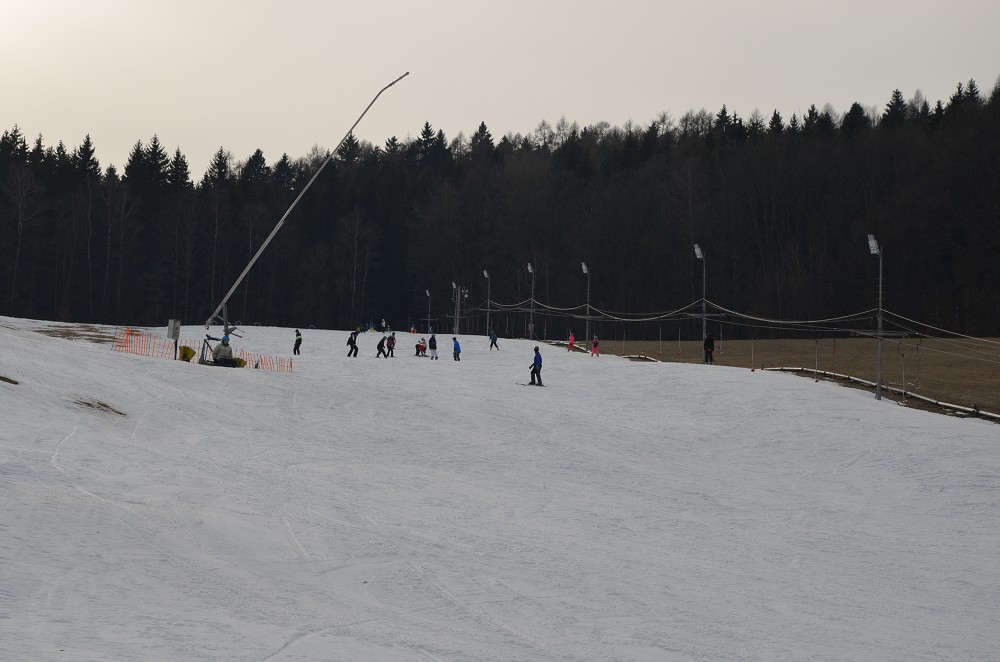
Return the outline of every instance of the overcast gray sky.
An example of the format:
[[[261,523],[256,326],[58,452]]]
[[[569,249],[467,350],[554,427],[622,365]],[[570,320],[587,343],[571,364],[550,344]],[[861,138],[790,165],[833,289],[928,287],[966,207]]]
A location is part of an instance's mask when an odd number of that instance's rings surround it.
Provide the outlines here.
[[[460,131],[470,136],[484,120],[496,139],[507,133],[530,133],[543,119],[555,124],[561,117],[584,126],[598,122],[647,124],[665,110],[676,120],[687,110],[728,108],[745,118],[758,108],[767,118],[776,108],[784,118],[829,103],[841,113],[854,101],[882,108],[897,87],[908,100],[919,88],[930,101],[947,100],[957,84],[973,78],[987,95],[1000,76],[1000,0],[757,0],[604,0],[505,0],[501,2],[398,0],[344,2],[297,0],[0,0],[3,29],[0,51],[4,71],[0,105],[0,132],[18,125],[32,143],[39,132],[51,147],[61,140],[72,150],[90,133],[102,166],[123,166],[132,145],[156,135],[170,154],[179,147],[189,160],[193,179],[199,180],[219,146],[243,161],[259,147],[270,164],[287,152],[294,160],[315,144],[332,149],[381,87],[408,70],[411,75],[385,93],[359,126],[355,135],[381,146],[388,137],[416,136],[426,120],[452,140]]]

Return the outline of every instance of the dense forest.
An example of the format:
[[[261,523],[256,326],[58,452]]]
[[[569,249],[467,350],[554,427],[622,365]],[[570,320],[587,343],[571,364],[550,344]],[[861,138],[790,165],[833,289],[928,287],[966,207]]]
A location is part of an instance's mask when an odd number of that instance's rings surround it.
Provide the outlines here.
[[[347,329],[384,317],[397,327],[430,317],[444,323],[453,312],[453,282],[459,284],[470,329],[485,330],[482,314],[490,306],[502,335],[523,335],[527,309],[581,316],[586,296],[594,308],[622,318],[653,316],[706,299],[721,307],[774,320],[821,320],[875,308],[879,260],[868,253],[867,234],[874,234],[883,248],[885,307],[897,314],[960,333],[1000,336],[1000,84],[987,95],[971,80],[934,105],[918,93],[909,100],[895,90],[882,109],[853,104],[846,113],[812,106],[802,117],[690,110],[677,121],[665,113],[647,126],[578,126],[565,120],[496,139],[483,122],[473,134],[448,138],[428,122],[416,139],[389,138],[381,147],[347,137],[228,304],[232,322]],[[118,324],[163,325],[170,317],[197,324],[208,317],[328,154],[318,147],[305,157],[267,162],[260,149],[241,161],[221,147],[204,176],[194,181],[182,150],[170,152],[155,137],[135,144],[122,171],[101,167],[89,135],[74,148],[27,139],[15,125],[0,138],[0,314],[43,319]],[[684,327],[696,338],[701,323]],[[561,336],[566,325],[544,333]]]

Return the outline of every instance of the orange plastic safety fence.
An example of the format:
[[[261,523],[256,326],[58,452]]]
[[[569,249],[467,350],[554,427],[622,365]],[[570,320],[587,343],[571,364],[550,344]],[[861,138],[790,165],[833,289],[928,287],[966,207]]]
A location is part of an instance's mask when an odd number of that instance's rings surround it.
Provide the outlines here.
[[[154,336],[147,332],[139,331],[130,327],[116,328],[112,350],[144,356],[174,359],[175,355],[175,348],[172,340]],[[271,357],[250,353],[240,350],[238,356],[245,360],[245,367],[277,372],[292,372],[292,360],[279,357]],[[180,340],[177,345],[193,348],[196,357],[200,355],[204,341],[194,341]]]

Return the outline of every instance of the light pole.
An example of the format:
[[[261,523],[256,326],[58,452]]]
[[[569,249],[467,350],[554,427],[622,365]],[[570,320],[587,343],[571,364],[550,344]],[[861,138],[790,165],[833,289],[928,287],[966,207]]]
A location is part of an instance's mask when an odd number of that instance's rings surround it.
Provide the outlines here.
[[[425,290],[428,300],[427,332],[429,336],[431,333],[431,295],[428,288]]]
[[[530,262],[527,265],[527,269],[532,278],[529,325],[529,339],[534,339],[533,317],[534,313],[535,282],[535,277],[533,268]]]
[[[696,242],[694,245],[694,251],[697,259],[701,259],[703,266],[703,294],[702,298],[703,326],[702,340],[704,340],[707,335],[706,297],[706,278],[705,259],[704,254]]]
[[[455,301],[455,309],[454,334],[459,335],[460,324],[459,320],[460,316],[461,299],[463,295],[467,298],[469,289],[458,286],[453,280],[452,284],[454,301]]]
[[[873,234],[869,234],[868,239],[870,253],[879,257],[878,301],[877,316],[877,354],[876,399],[881,401],[882,381],[882,343],[883,335],[882,294],[883,290],[882,283],[882,251]]]
[[[590,273],[585,262],[581,262],[582,271],[587,277],[587,295],[586,302],[587,300],[586,313],[586,326],[585,341],[589,342],[590,336],[589,324],[590,318]]]
[[[488,284],[487,307],[486,330],[489,335],[492,331],[490,325],[490,277],[488,272],[485,268],[482,273],[487,280]]]

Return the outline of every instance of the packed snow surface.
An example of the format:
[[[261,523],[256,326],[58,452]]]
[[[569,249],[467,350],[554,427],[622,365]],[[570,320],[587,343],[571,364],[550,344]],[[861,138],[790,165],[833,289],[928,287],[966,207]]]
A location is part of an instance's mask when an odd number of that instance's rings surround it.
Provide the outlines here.
[[[346,331],[307,330],[292,373],[220,368],[114,353],[109,345],[41,334],[62,325],[0,317],[0,460],[0,660],[347,661],[351,662],[783,660],[1000,660],[1000,425],[911,410],[865,392],[789,375],[716,366],[632,362],[613,356],[593,357],[542,344],[546,388],[525,387],[535,342],[501,339],[499,353],[483,337],[462,336],[462,361],[451,360],[451,333],[440,335],[440,361],[413,357],[416,336],[401,332],[395,359],[375,359],[375,334],[362,334],[358,359],[347,359]],[[253,326],[234,347],[289,357],[294,330]],[[185,326],[181,338],[200,338],[205,329]]]

